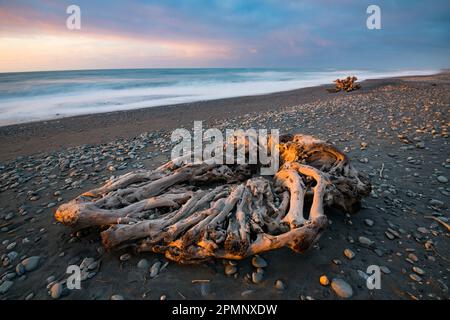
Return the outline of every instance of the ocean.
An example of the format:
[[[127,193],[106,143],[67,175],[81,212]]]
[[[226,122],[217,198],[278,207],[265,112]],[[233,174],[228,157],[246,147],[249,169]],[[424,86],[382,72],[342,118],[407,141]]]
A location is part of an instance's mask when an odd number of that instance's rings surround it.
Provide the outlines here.
[[[439,70],[387,71],[347,70],[264,69],[239,68],[229,69],[207,68],[209,69],[132,69],[64,71],[9,73],[0,73],[0,126],[86,114],[124,110],[241,96],[264,94],[331,83],[334,79],[354,75],[360,80],[410,75],[433,74]]]

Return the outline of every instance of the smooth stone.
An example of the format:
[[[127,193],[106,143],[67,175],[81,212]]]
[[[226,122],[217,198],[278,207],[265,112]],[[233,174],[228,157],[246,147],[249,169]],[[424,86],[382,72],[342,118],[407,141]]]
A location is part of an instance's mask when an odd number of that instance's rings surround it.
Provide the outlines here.
[[[263,278],[264,274],[260,272],[253,272],[252,275],[252,279],[253,283],[258,284],[262,282],[263,280]]]
[[[28,294],[25,298],[25,300],[28,300],[26,301],[33,299],[34,297],[34,293],[32,292]]]
[[[439,200],[433,199],[431,200],[430,200],[429,204],[433,206],[440,207],[444,207],[444,202],[443,202]]]
[[[159,261],[156,262],[151,266],[150,271],[150,277],[153,278],[159,273],[160,269],[162,263]]]
[[[225,268],[224,271],[226,275],[232,275],[236,273],[237,271],[237,270],[236,266],[227,264],[226,266],[225,264]]]
[[[321,285],[324,286],[328,286],[330,282],[327,276],[326,275],[322,275],[319,280]]]
[[[9,244],[6,248],[7,250],[11,250],[15,248],[16,244],[16,242],[13,242]]]
[[[411,253],[410,254],[409,252],[408,257],[411,261],[416,262],[419,260],[417,256],[415,254]]]
[[[241,294],[242,297],[247,297],[253,294],[254,292],[254,290],[245,290],[247,291],[243,291]]]
[[[370,219],[365,219],[364,221],[367,226],[372,227],[374,225],[374,221]]]
[[[275,288],[278,290],[285,290],[286,288],[286,286],[283,281],[279,280],[278,279],[275,283]]]
[[[413,271],[420,275],[424,275],[425,273],[426,272],[422,269],[418,267],[414,266],[412,269]]]
[[[344,251],[344,255],[349,259],[351,260],[352,259],[355,257],[355,253],[351,250],[349,249],[345,249]]]
[[[21,262],[27,272],[33,271],[33,270],[37,269],[40,261],[40,256],[33,256],[25,259]]]
[[[416,274],[410,274],[409,277],[413,280],[417,282],[421,282],[422,280],[422,278]]]
[[[131,255],[127,253],[122,255],[121,255],[119,259],[121,260],[119,261],[126,261],[130,259],[131,257]]]
[[[122,295],[114,294],[116,295],[112,295],[110,298],[110,300],[124,300],[124,297]]]
[[[252,265],[257,268],[263,268],[267,267],[268,264],[267,263],[262,257],[258,256],[254,256],[252,259]]]
[[[367,246],[371,246],[374,242],[368,238],[363,236],[360,236],[358,239],[358,241],[362,244]]]
[[[385,266],[381,266],[380,269],[384,274],[390,274],[391,272],[391,270],[387,267]]]
[[[46,280],[48,284],[49,284],[55,281],[56,279],[56,277],[52,275],[53,276],[49,276]]]
[[[427,234],[429,233],[428,229],[427,229],[424,227],[419,227],[418,226],[417,231],[423,234]]]
[[[353,294],[353,290],[351,286],[346,282],[343,280],[338,278],[334,278],[331,283],[331,287],[336,294],[337,295],[342,298],[350,298]]]
[[[4,294],[10,289],[13,284],[13,282],[8,280],[4,281],[0,286],[0,294]]]
[[[437,179],[438,181],[442,183],[446,183],[448,182],[448,178],[444,176],[440,175],[442,176],[438,176]]]
[[[91,257],[88,257],[84,258],[80,264],[80,269],[84,269],[88,268],[91,264],[95,262],[95,259]]]
[[[17,264],[15,270],[17,274],[17,275],[21,276],[22,275],[26,272],[26,270],[23,264],[22,263],[18,263],[20,264]]]
[[[11,263],[13,261],[18,257],[18,253],[16,251],[12,251],[8,253],[7,256]]]
[[[63,285],[60,283],[56,283],[51,287],[50,292],[50,294],[53,299],[59,299],[61,297],[63,290]]]
[[[142,259],[138,262],[137,267],[140,269],[146,269],[144,270],[148,269],[149,265],[149,263],[146,259]]]

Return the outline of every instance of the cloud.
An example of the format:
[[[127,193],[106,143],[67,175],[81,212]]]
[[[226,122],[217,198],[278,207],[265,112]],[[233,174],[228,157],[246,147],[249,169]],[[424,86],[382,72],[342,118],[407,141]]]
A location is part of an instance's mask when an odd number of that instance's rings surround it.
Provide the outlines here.
[[[450,35],[450,3],[445,0],[437,0],[432,2],[384,0],[376,1],[382,11],[382,30],[370,31],[365,27],[366,9],[371,1],[363,0],[346,0],[342,1],[320,0],[313,1],[275,0],[164,0],[98,1],[77,0],[82,12],[82,30],[74,32],[65,28],[66,7],[74,1],[63,0],[18,0],[14,1],[0,0],[0,40],[5,48],[5,38],[12,44],[6,53],[0,53],[0,70],[4,71],[8,61],[16,61],[15,67],[20,64],[12,49],[17,50],[16,56],[26,58],[35,62],[34,68],[53,68],[65,68],[63,62],[67,60],[67,68],[77,65],[91,68],[99,65],[114,68],[123,66],[150,67],[166,67],[189,66],[195,67],[222,66],[268,67],[281,66],[326,67],[379,67],[383,65],[405,67],[414,62],[414,67],[448,67]],[[80,57],[70,57],[70,47],[83,53]],[[33,68],[33,63],[21,62],[28,68]],[[29,49],[26,56],[22,52],[25,48]],[[101,60],[100,55],[109,58]]]

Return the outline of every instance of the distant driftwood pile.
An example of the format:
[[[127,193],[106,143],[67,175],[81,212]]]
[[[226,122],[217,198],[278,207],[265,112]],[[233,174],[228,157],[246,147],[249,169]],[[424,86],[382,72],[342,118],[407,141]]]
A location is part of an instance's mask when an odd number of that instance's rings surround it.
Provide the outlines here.
[[[350,213],[359,211],[361,198],[370,194],[371,188],[368,178],[353,167],[347,156],[331,144],[310,136],[298,134],[280,137],[279,150],[280,168],[274,176],[261,176],[260,165],[235,164],[231,165],[205,163],[188,165],[183,157],[173,160],[154,170],[141,170],[128,173],[110,180],[103,186],[86,192],[75,199],[59,207],[55,215],[56,219],[65,225],[75,228],[99,227],[105,248],[134,247],[139,252],[151,251],[164,254],[167,258],[180,263],[198,263],[212,258],[241,259],[256,254],[286,246],[297,252],[303,252],[315,243],[327,226],[327,218],[324,211],[324,207],[335,207]],[[273,143],[269,137],[268,146]]]
[[[329,92],[335,92],[344,91],[349,92],[355,90],[360,89],[360,84],[356,84],[357,77],[353,76],[352,77],[348,76],[347,78],[343,79],[337,79],[334,81],[336,84],[335,89],[328,89]]]

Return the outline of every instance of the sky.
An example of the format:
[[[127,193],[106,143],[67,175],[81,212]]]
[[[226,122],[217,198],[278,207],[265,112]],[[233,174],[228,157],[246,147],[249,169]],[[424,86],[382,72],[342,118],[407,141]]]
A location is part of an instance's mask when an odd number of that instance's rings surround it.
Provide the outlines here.
[[[446,0],[384,0],[316,0],[306,1],[296,0],[136,0],[124,1],[102,0],[0,0],[0,72],[89,69],[138,68],[243,67],[323,68],[410,69],[450,68],[450,1]],[[66,8],[73,3],[81,8],[81,30],[69,30],[66,26]],[[365,26],[369,15],[366,10],[373,3],[381,8],[381,30],[370,30]]]

